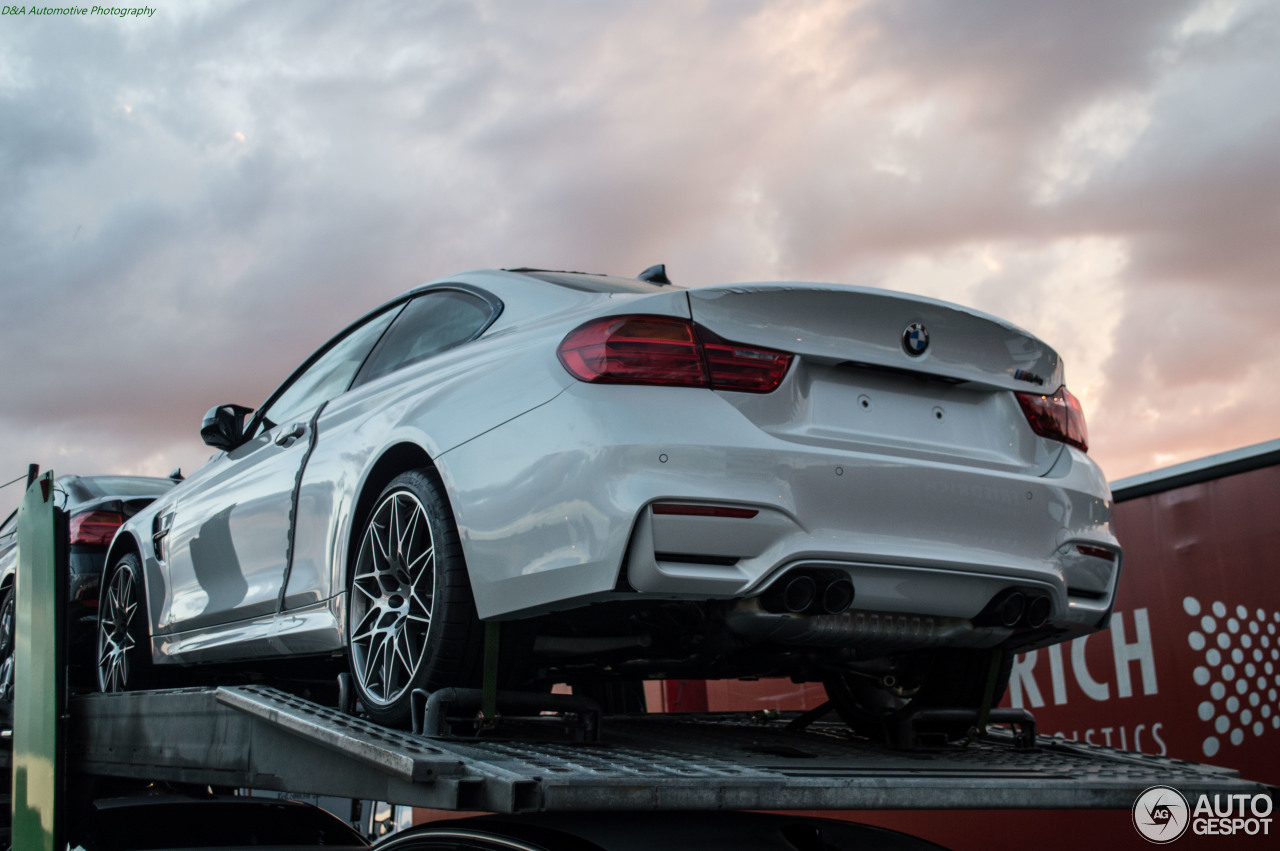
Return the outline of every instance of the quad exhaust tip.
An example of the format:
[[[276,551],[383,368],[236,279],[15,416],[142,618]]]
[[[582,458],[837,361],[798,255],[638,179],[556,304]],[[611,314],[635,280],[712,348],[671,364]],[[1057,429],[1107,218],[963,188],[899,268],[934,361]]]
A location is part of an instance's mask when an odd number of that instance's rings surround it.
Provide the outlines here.
[[[997,613],[1000,625],[1011,628],[1017,626],[1022,619],[1027,609],[1027,600],[1025,595],[1017,591],[1008,594],[998,606]]]
[[[1015,589],[1006,589],[995,596],[974,620],[977,625],[998,626],[1012,629],[1021,627],[1036,630],[1040,629],[1047,625],[1052,614],[1053,606],[1051,597],[1045,593]]]
[[[1048,623],[1052,609],[1050,598],[1046,596],[1036,596],[1028,605],[1025,620],[1027,626],[1032,629],[1040,629]]]
[[[788,580],[783,586],[783,605],[786,611],[792,613],[801,613],[812,607],[817,595],[817,586],[813,579],[805,575],[799,575]]]
[[[838,614],[847,610],[851,605],[855,596],[855,590],[851,581],[846,578],[839,578],[828,583],[822,593],[821,606],[824,613],[829,614]]]
[[[761,599],[763,607],[768,611],[775,613],[819,615],[826,614],[839,614],[850,608],[855,596],[855,590],[852,582],[845,576],[835,576],[805,573],[796,573],[787,576],[774,583]]]

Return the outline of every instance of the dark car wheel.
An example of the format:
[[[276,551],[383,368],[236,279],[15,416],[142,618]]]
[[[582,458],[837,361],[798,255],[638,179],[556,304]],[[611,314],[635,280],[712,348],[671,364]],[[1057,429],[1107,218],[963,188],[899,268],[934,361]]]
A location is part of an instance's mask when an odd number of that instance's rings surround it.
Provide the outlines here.
[[[116,692],[147,687],[151,680],[151,663],[145,613],[142,603],[142,584],[139,558],[131,553],[125,555],[110,568],[103,586],[96,646],[98,690],[102,692]]]
[[[15,598],[13,586],[8,584],[0,593],[0,702],[11,703],[13,699],[14,670]]]
[[[402,473],[385,487],[366,522],[349,587],[347,627],[350,664],[357,696],[370,719],[388,726],[408,726],[412,691],[470,684],[477,672],[481,634],[457,531],[439,476],[431,469]]]
[[[878,677],[854,673],[835,674],[824,681],[827,694],[838,714],[856,733],[877,739],[886,738],[891,728],[909,713],[922,708],[961,708],[976,709],[982,705],[991,671],[991,651],[975,650],[941,650],[888,677]],[[999,657],[992,699],[993,706],[1001,700],[1010,678],[1012,658],[1007,652]],[[947,738],[954,739],[964,737],[969,724],[956,724],[945,727]]]

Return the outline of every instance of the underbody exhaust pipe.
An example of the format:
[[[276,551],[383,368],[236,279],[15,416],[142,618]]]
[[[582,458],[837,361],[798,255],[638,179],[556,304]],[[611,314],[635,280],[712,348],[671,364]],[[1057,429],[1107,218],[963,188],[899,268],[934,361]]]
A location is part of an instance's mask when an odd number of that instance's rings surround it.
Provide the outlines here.
[[[987,648],[997,646],[1014,633],[1011,629],[995,626],[978,626],[969,618],[918,615],[889,612],[873,612],[850,609],[838,614],[798,617],[785,613],[764,611],[760,597],[738,600],[726,614],[726,626],[736,635],[776,642],[783,645],[844,650],[856,648],[855,658],[874,658],[896,652],[922,650],[946,647]]]
[[[538,655],[566,657],[607,653],[616,651],[647,648],[654,642],[649,634],[633,636],[569,637],[551,636],[538,636],[534,639],[533,652]]]

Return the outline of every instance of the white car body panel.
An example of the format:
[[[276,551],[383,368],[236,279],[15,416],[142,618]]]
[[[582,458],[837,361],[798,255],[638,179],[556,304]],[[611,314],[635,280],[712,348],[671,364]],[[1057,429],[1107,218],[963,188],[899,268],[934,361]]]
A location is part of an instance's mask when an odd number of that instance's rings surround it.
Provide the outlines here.
[[[1051,586],[1064,619],[1071,610],[1056,550],[1071,539],[1115,548],[1103,499],[1107,487],[1088,457],[1073,449],[1052,477],[984,470],[980,480],[967,468],[906,457],[896,459],[821,447],[790,445],[750,425],[716,394],[685,388],[590,387],[572,387],[552,402],[437,459],[451,492],[481,618],[500,617],[584,604],[614,589],[627,540],[635,533],[629,569],[636,590],[685,599],[734,598],[760,591],[777,571],[799,561],[821,560],[964,570]],[[680,542],[680,525],[695,526],[689,518],[650,516],[645,508],[654,501],[726,503],[758,508],[762,515],[750,520],[697,518],[696,543]],[[739,557],[733,566],[661,564],[651,554],[673,551]],[[974,616],[945,592],[938,601],[914,594],[918,612]],[[1108,603],[1073,601],[1081,623],[1101,618]],[[634,397],[637,390],[647,395],[646,405],[609,404],[609,394]],[[521,511],[516,503],[529,491],[541,495],[538,512]],[[913,611],[894,604],[883,610]],[[644,540],[666,535],[650,547]],[[715,442],[733,449],[708,449]]]
[[[1052,598],[1052,642],[1099,628],[1110,611],[1120,564],[1105,478],[1085,453],[1033,433],[1012,391],[1053,392],[1064,379],[1060,357],[1045,343],[999,319],[932,300],[829,284],[754,284],[610,294],[576,291],[511,272],[474,272],[442,280],[483,289],[502,303],[502,311],[478,339],[339,395],[324,405],[311,433],[280,449],[271,440],[296,424],[309,426],[314,411],[295,416],[231,453],[224,453],[127,523],[112,550],[138,549],[145,568],[154,659],[181,663],[342,651],[348,560],[360,533],[357,505],[384,458],[409,446],[433,463],[446,486],[481,619],[526,618],[612,600],[748,600],[796,566],[842,571],[858,589],[853,611],[973,619],[1002,587],[1036,588]],[[758,394],[681,387],[586,384],[569,375],[555,353],[565,335],[590,318],[637,313],[690,318],[729,341],[792,352],[796,357],[778,390]],[[245,568],[214,578],[194,569],[189,550],[220,543],[203,532],[219,516],[240,536],[223,562]],[[753,519],[654,515],[654,502],[732,505],[759,511]],[[902,329],[918,321],[934,335],[931,347],[917,359],[903,352]],[[167,560],[158,556],[151,536],[158,518],[174,516]],[[773,628],[770,620],[752,617],[739,611],[746,635]],[[258,450],[266,462],[250,473],[235,462]],[[1112,559],[1090,558],[1075,545],[1104,549]],[[291,561],[282,544],[293,529]]]

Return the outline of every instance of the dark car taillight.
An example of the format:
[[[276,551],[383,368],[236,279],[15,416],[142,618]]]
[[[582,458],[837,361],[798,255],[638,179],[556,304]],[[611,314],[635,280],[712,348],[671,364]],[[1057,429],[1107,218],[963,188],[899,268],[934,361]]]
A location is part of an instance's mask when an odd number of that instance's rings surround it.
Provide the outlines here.
[[[793,356],[787,353],[727,341],[688,320],[673,317],[632,315],[607,317],[588,322],[571,332],[560,344],[557,353],[566,370],[580,380],[592,383],[632,384],[695,387],[758,393],[772,392],[782,382]]]
[[[73,516],[70,521],[71,545],[85,545],[108,546],[112,541],[117,530],[125,521],[125,516],[117,512],[105,511],[93,511]]]
[[[1088,452],[1088,436],[1084,414],[1079,400],[1063,385],[1052,396],[1017,392],[1017,398],[1035,434],[1074,446]]]

